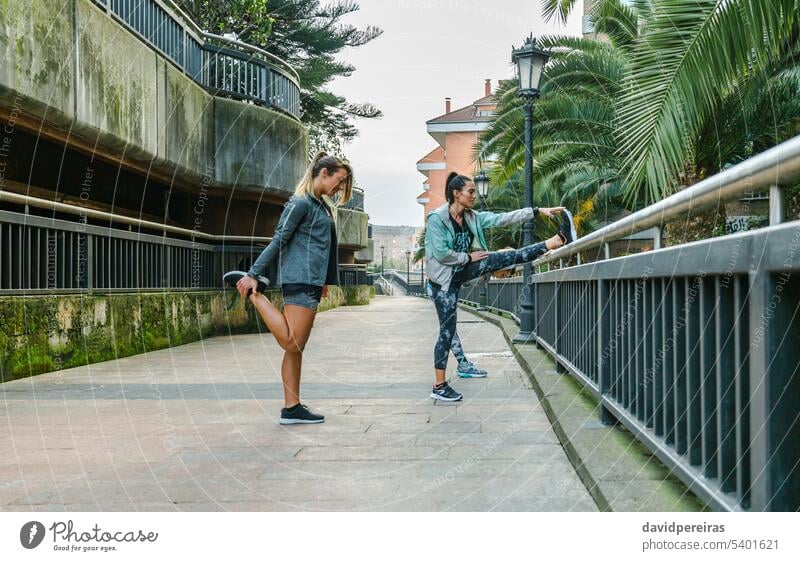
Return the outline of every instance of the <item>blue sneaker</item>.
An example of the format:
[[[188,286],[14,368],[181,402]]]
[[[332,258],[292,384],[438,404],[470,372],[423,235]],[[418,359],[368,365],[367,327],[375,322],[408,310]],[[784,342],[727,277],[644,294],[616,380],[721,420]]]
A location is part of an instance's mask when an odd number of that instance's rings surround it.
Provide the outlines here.
[[[459,377],[464,378],[482,378],[487,376],[487,371],[479,369],[475,364],[471,362],[466,362],[468,363],[459,364],[456,372]]]

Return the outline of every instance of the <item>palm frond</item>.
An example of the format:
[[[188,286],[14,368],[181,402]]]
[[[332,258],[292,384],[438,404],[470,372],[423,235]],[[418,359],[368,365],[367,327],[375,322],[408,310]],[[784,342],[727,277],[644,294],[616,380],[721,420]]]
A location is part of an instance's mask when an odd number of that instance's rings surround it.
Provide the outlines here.
[[[685,140],[695,136],[699,127],[739,76],[753,71],[780,52],[780,44],[790,35],[797,18],[798,0],[773,0],[767,3],[756,0],[660,0],[654,2],[642,35],[637,39],[631,61],[631,76],[618,103],[619,151],[630,185],[639,187],[627,194],[632,204],[654,202],[668,193],[676,185],[676,180],[693,148]]]
[[[542,0],[541,5],[545,21],[548,22],[555,18],[556,18],[563,24],[565,24],[570,13],[577,3],[577,0]]]

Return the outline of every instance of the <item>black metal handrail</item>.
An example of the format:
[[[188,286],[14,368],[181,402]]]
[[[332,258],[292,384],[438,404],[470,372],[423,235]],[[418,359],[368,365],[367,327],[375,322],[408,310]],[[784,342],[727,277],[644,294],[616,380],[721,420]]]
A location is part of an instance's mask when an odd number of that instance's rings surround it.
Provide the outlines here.
[[[0,294],[35,294],[162,290],[201,290],[222,288],[221,276],[226,270],[238,269],[251,262],[264,249],[261,243],[208,243],[88,224],[85,220],[74,222],[0,210]]]
[[[288,63],[265,51],[232,38],[215,35],[202,30],[179,7],[169,0],[93,0],[113,18],[172,63],[187,75],[214,95],[227,95],[279,110],[299,119],[301,112],[299,78],[296,71]]]

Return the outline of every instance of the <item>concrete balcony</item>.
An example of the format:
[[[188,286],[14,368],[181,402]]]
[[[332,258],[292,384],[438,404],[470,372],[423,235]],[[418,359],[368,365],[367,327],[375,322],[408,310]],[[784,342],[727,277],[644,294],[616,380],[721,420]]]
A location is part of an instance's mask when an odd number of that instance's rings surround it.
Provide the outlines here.
[[[265,60],[256,60],[256,53],[237,52],[217,46],[206,47],[203,34],[166,0],[150,0],[151,8],[174,24],[176,51],[150,43],[146,33],[128,26],[122,15],[108,11],[103,0],[37,0],[4,3],[0,15],[0,115],[12,130],[17,127],[164,182],[189,188],[202,184],[208,187],[256,192],[279,202],[289,197],[305,166],[307,132],[285,101],[296,99],[296,83],[289,70],[274,68]],[[242,96],[249,104],[235,99],[216,74],[221,51],[235,70],[250,74],[249,84],[272,84],[283,78],[282,107],[273,91],[258,104],[263,89]],[[189,54],[197,52],[196,73],[192,75]],[[161,32],[154,29],[153,41],[162,40]],[[238,91],[239,84],[231,85],[229,74],[227,88]]]

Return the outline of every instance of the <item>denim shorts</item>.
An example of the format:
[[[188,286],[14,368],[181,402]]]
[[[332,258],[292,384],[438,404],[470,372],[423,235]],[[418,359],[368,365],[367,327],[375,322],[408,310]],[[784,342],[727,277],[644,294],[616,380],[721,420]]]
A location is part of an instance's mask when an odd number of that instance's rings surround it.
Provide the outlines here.
[[[284,305],[288,304],[292,305],[301,306],[316,311],[320,302],[321,298],[322,287],[310,285],[299,285],[294,284],[282,286],[282,290]]]

